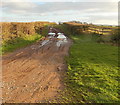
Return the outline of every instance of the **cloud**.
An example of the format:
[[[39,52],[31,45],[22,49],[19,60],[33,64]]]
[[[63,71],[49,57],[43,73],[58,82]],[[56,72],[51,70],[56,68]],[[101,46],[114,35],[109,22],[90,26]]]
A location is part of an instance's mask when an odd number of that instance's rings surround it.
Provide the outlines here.
[[[117,8],[118,10],[117,3],[105,2],[33,2],[33,0],[9,0],[9,2],[4,1],[2,6],[3,16],[3,21],[11,20],[20,21],[35,21],[39,20],[44,21],[42,20],[51,21],[61,21],[65,20],[67,21],[72,20],[74,19],[83,21],[83,20],[91,22],[92,21],[95,19],[95,21],[99,20],[100,23],[100,19],[103,20],[108,20],[113,19],[111,20],[116,21],[116,18],[118,13]],[[113,17],[115,18],[110,18]]]
[[[2,5],[2,9],[3,13],[12,14],[18,14],[27,13],[28,10],[33,10],[31,9],[36,7],[36,5],[34,3],[30,2],[27,1],[29,0],[24,0],[24,3],[23,0],[11,0],[8,2],[4,2],[3,0]]]
[[[89,3],[83,2],[82,4],[81,2],[75,3],[70,2],[68,3],[63,3],[65,2],[61,3],[61,2],[59,3],[55,2],[57,3],[52,2],[54,3],[48,3],[40,5],[39,3],[26,2],[22,3],[24,2],[4,2],[3,5],[3,12],[14,13],[14,12],[17,13],[17,10],[19,14],[21,10],[22,11],[26,12],[26,14],[29,13],[38,13],[51,12],[63,10],[77,10],[82,11],[95,12],[104,11],[102,12],[106,11],[109,12],[116,11],[117,7],[118,6],[114,3]],[[18,1],[20,0],[16,0]]]
[[[31,0],[29,1],[40,2],[119,2],[119,0]]]

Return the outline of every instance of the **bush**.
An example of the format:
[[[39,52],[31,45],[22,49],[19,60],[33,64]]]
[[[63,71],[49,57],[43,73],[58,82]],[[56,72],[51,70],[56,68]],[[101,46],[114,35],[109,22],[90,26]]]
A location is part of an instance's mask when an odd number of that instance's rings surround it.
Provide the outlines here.
[[[119,43],[120,41],[120,29],[119,28],[115,30],[112,32],[112,34],[111,41],[115,43]]]

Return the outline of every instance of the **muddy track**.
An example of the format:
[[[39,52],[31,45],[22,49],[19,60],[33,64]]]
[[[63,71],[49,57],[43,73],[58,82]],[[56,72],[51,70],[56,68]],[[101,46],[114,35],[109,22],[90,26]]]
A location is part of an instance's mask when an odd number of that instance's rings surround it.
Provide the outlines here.
[[[25,48],[22,48],[10,54],[4,55],[2,58],[3,80],[3,91],[2,89],[3,102],[10,103],[35,103],[44,102],[47,100],[55,99],[59,94],[59,90],[62,90],[64,87],[62,80],[63,80],[63,76],[67,68],[66,63],[65,65],[64,57],[68,55],[68,51],[71,44],[71,42],[68,38],[68,42],[63,44],[59,47],[56,44],[57,42],[53,40],[49,41],[49,43],[48,43],[43,46],[41,46],[42,41],[38,41],[38,42]]]

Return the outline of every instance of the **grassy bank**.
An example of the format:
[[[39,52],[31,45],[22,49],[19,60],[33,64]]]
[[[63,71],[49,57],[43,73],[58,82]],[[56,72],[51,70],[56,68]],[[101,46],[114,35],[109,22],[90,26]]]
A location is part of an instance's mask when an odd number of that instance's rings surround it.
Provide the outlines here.
[[[18,48],[24,47],[32,43],[37,41],[38,40],[42,38],[42,36],[38,34],[34,34],[36,35],[25,35],[24,37],[20,37],[13,39],[15,40],[4,41],[0,50],[0,53],[5,54],[3,53],[11,52],[17,49]]]
[[[81,35],[77,36],[71,36],[74,42],[70,50],[70,55],[68,59],[67,57],[68,68],[67,75],[65,79],[66,83],[65,81],[66,88],[64,92],[63,93],[61,101],[64,102],[70,102],[74,103],[78,102],[83,103],[115,103],[119,101],[118,98],[118,53],[118,47],[104,44],[100,44],[96,42],[96,41],[98,37],[95,35]]]

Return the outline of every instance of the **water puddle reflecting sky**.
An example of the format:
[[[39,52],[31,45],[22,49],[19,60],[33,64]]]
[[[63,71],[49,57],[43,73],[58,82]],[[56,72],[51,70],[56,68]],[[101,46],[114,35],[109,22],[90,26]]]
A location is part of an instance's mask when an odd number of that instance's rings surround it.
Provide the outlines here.
[[[59,47],[61,46],[59,45],[62,45],[68,42],[67,41],[66,39],[64,40],[60,40],[56,42],[56,46]]]
[[[41,44],[41,46],[43,46],[49,42],[49,40],[44,40]]]

